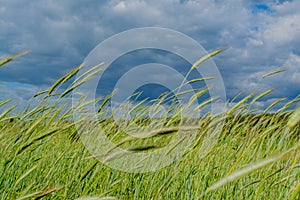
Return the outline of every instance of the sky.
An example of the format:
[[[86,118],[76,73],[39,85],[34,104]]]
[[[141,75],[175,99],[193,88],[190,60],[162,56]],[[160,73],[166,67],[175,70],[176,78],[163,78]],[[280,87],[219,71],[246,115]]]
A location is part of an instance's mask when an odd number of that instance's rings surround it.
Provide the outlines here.
[[[271,94],[257,102],[257,107],[265,107],[277,99],[285,97],[290,101],[300,93],[300,1],[271,0],[267,1],[259,0],[248,1],[244,0],[228,0],[224,1],[216,0],[166,0],[162,1],[130,0],[126,1],[114,0],[99,0],[76,1],[70,0],[60,1],[50,0],[38,1],[0,0],[0,59],[30,49],[30,53],[6,65],[0,69],[0,100],[11,99],[23,105],[37,92],[50,86],[58,78],[83,62],[93,48],[106,39],[121,32],[135,28],[150,27],[159,27],[171,29],[181,32],[194,39],[209,52],[225,46],[230,48],[213,58],[221,74],[224,82],[227,98],[231,99],[241,92],[248,93],[254,91],[261,92],[271,88],[276,90]],[[159,54],[164,59],[156,59],[156,61],[166,60],[168,53],[156,51],[145,51],[125,56],[122,63],[130,64],[148,62]],[[107,77],[112,77],[112,82],[116,82],[122,70],[122,66],[118,69],[107,71]],[[262,75],[279,68],[287,70],[282,73],[274,75],[265,79],[261,79]],[[168,78],[168,74],[161,74],[161,79]],[[176,60],[177,64],[186,62]],[[158,86],[155,91],[162,91]],[[134,56],[140,54],[139,58]],[[135,58],[134,62],[130,62]]]

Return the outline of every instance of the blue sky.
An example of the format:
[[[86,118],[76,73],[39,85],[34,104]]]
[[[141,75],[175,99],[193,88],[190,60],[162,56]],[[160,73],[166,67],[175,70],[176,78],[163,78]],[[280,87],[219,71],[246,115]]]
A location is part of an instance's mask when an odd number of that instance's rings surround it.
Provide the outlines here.
[[[32,50],[29,54],[10,63],[0,69],[0,100],[11,98],[23,105],[36,92],[47,87],[63,74],[81,63],[91,50],[100,42],[115,34],[133,28],[154,26],[173,29],[181,32],[197,40],[208,52],[223,46],[230,46],[228,50],[213,58],[223,77],[228,98],[232,98],[240,92],[262,91],[275,87],[275,92],[260,101],[257,106],[266,106],[278,98],[286,97],[290,100],[300,93],[300,1],[254,1],[232,0],[225,1],[213,0],[202,0],[184,1],[174,0],[158,1],[134,0],[122,1],[118,0],[106,1],[89,0],[85,1],[56,1],[52,0],[36,1],[0,0],[0,59],[25,50]],[[275,75],[265,80],[260,81],[260,77],[267,72],[283,67],[288,70],[283,73]]]

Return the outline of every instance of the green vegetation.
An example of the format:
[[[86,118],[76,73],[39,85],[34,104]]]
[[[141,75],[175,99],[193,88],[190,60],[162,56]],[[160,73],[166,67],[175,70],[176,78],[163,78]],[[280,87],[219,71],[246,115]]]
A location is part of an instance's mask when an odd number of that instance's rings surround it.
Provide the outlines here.
[[[290,110],[291,105],[300,99],[299,96],[274,113],[267,112],[281,101],[276,101],[263,112],[255,112],[249,108],[260,98],[270,93],[270,90],[258,95],[251,94],[232,107],[225,115],[213,117],[209,114],[202,118],[197,120],[193,126],[187,127],[184,131],[196,130],[198,138],[189,152],[171,165],[153,172],[143,173],[126,173],[107,167],[90,154],[80,140],[74,123],[72,119],[72,109],[59,102],[73,90],[101,71],[101,64],[76,79],[67,89],[59,93],[57,88],[75,75],[83,66],[78,67],[57,81],[48,90],[38,93],[35,98],[42,99],[37,106],[20,111],[14,111],[16,106],[6,107],[10,100],[0,102],[0,106],[4,108],[0,116],[0,199],[89,199],[142,199],[300,199],[300,193],[300,110]],[[109,132],[108,136],[119,146],[136,153],[148,151],[154,151],[162,146],[167,145],[169,140],[177,134],[178,128],[178,117],[169,118],[165,119],[164,128],[150,131],[146,139],[137,139],[126,135],[126,129],[120,132],[117,122],[108,117],[99,122]],[[211,128],[210,124],[221,118],[225,123],[215,145],[202,157],[203,150],[201,144],[206,133]],[[145,119],[137,116],[134,120],[128,122],[128,128],[133,123],[150,123]],[[110,97],[103,100],[99,108],[99,115],[103,114],[105,105]],[[54,105],[49,103],[50,96],[58,96]],[[0,62],[0,66],[20,55],[19,54]],[[197,65],[206,59],[201,58]],[[222,52],[218,50],[210,55]],[[266,74],[264,78],[275,73]],[[88,124],[88,119],[82,119]],[[204,91],[199,91],[199,96]],[[110,159],[114,159],[109,153]]]

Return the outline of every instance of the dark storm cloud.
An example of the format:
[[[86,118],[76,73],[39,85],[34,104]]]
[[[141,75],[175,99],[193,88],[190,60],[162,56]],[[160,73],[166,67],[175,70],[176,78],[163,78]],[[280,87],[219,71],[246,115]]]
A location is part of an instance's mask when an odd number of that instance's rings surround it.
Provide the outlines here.
[[[225,45],[231,46],[228,50],[214,59],[223,77],[228,95],[231,98],[241,91],[262,90],[274,87],[277,91],[269,98],[275,98],[284,96],[291,98],[298,94],[300,89],[299,67],[300,63],[300,22],[299,1],[241,1],[237,0],[221,1],[204,0],[200,1],[157,1],[139,1],[135,0],[123,1],[54,1],[50,0],[42,1],[26,1],[9,0],[0,2],[0,52],[1,58],[24,50],[31,50],[31,53],[9,64],[0,71],[1,90],[9,87],[10,92],[1,92],[2,98],[14,97],[14,89],[7,86],[9,82],[25,83],[30,85],[37,90],[48,86],[61,75],[80,63],[97,44],[112,35],[133,28],[148,26],[155,26],[169,28],[185,33],[195,39],[209,51]],[[287,71],[260,82],[261,75],[279,67],[286,67]]]

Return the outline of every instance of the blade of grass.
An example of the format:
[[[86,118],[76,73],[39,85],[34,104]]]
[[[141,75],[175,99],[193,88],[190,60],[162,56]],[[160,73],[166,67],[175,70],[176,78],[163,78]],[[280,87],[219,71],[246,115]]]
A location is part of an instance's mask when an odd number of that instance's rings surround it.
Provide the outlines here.
[[[5,64],[12,61],[13,60],[30,52],[28,51],[25,51],[21,52],[17,54],[15,54],[4,59],[0,61],[0,67],[1,67]]]
[[[56,89],[58,85],[63,84],[77,74],[84,66],[83,64],[81,65],[80,65],[72,70],[68,73],[60,78],[48,89],[47,88],[47,93],[50,95],[55,89],[55,87]]]
[[[209,192],[213,191],[233,181],[250,173],[257,170],[262,168],[268,165],[278,161],[282,159],[288,154],[295,150],[296,150],[300,147],[300,143],[298,143],[298,144],[291,148],[285,152],[277,156],[276,156],[266,159],[254,164],[248,166],[227,176],[216,183],[209,187],[206,191]]]
[[[291,128],[292,128],[297,125],[300,121],[300,108],[297,108],[293,113],[290,118],[287,124],[288,127]]]
[[[262,76],[262,80],[263,79],[270,76],[280,73],[286,71],[286,69],[278,69],[267,73]]]
[[[65,187],[66,186],[57,186],[59,187],[55,187],[51,189],[45,191],[41,191],[35,192],[31,194],[26,195],[17,199],[18,200],[34,199],[35,200],[41,199],[41,198],[46,196],[61,189]]]
[[[295,187],[291,195],[290,200],[294,200],[299,199],[300,195],[300,181]]]
[[[19,178],[18,178],[13,187],[15,188],[19,183],[31,173],[39,166],[39,163],[37,164],[31,168]]]
[[[221,48],[214,51],[210,53],[209,53],[206,55],[202,57],[194,63],[192,67],[191,68],[192,70],[198,67],[199,65],[207,60],[212,57],[226,50],[227,49],[229,48],[227,47],[223,47],[225,48]]]

